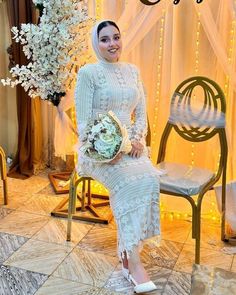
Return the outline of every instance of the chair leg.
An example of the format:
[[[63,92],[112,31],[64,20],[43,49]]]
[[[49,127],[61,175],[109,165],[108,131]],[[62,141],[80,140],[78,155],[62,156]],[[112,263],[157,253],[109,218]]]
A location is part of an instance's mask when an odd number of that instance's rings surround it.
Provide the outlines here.
[[[75,175],[73,175],[71,179],[69,194],[68,212],[67,230],[67,241],[71,241],[72,221],[73,215],[75,212],[76,203],[77,191],[77,183],[74,179]]]
[[[8,200],[7,185],[7,174],[6,163],[6,159],[5,154],[2,148],[0,146],[0,163],[1,173],[1,177],[3,181],[3,185],[4,201],[4,205],[7,205],[8,204]]]
[[[86,212],[85,204],[86,192],[86,180],[83,179],[82,182],[82,186],[81,201],[81,210],[82,212]]]
[[[195,264],[200,264],[200,249],[201,231],[201,208],[197,207],[196,209],[195,224]]]
[[[3,180],[3,186],[4,200],[4,205],[8,205],[8,197],[7,184],[7,180],[5,180],[7,179]]]
[[[221,203],[222,201],[221,206],[222,210],[221,217],[221,240],[224,241],[226,240],[225,222],[226,206],[226,169],[223,170],[222,181],[222,192],[221,199],[222,197]]]
[[[196,222],[197,224],[196,219],[196,213],[197,209],[196,205],[192,205],[192,239],[195,239],[196,237],[196,226],[197,228]]]

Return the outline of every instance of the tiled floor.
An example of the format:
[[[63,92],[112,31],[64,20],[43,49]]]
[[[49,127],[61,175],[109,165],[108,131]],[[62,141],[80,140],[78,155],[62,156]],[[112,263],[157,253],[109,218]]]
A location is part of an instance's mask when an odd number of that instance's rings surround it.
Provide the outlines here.
[[[9,202],[7,206],[0,205],[0,294],[9,295],[29,295],[33,294],[40,295],[98,295],[133,294],[133,288],[121,275],[120,264],[116,256],[116,227],[113,220],[109,225],[102,225],[77,221],[73,222],[72,241],[66,243],[66,220],[49,216],[50,213],[62,199],[65,195],[55,195],[47,177],[47,172],[26,180],[8,179]],[[162,223],[162,240],[160,248],[154,248],[145,243],[142,253],[142,259],[149,274],[158,287],[157,291],[151,294],[174,295],[185,295],[190,294],[191,276],[194,253],[194,243],[191,237],[191,224],[188,220],[163,218]],[[201,264],[219,267],[229,271],[236,272],[236,255],[225,255],[220,249],[225,245],[220,241],[220,230],[219,226],[208,221],[203,221],[202,232]],[[3,203],[1,181],[0,183],[0,202]]]

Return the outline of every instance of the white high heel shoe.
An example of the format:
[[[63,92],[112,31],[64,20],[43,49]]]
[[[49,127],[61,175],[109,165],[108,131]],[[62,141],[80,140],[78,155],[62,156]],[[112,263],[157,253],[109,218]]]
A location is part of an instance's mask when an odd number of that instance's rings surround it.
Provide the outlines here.
[[[157,286],[151,281],[146,282],[144,283],[138,284],[132,276],[133,275],[129,274],[129,278],[128,280],[132,283],[134,284],[134,292],[137,293],[143,293],[150,292],[156,290],[157,290]]]
[[[156,285],[151,281],[149,281],[145,283],[138,284],[129,272],[129,270],[128,269],[123,267],[123,264],[122,266],[122,273],[124,277],[125,278],[131,283],[134,285],[134,292],[136,293],[140,293],[149,292],[153,291],[157,289]]]

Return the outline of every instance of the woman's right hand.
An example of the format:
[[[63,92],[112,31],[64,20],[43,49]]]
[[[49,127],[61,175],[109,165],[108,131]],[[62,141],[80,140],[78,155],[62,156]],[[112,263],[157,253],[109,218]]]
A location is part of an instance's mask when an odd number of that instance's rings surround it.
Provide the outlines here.
[[[121,152],[118,154],[117,155],[113,160],[108,163],[112,165],[113,165],[117,163],[122,157],[123,153]]]

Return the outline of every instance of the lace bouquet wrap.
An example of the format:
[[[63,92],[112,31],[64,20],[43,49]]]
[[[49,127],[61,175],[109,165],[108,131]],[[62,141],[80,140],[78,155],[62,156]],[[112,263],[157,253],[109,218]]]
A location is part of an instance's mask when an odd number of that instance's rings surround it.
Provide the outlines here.
[[[98,114],[98,118],[93,121],[93,122],[88,124],[86,128],[86,139],[84,144],[79,149],[88,157],[96,161],[106,163],[104,162],[109,162],[117,156],[120,152],[129,153],[132,147],[129,139],[127,130],[125,126],[123,126],[119,120],[111,110],[107,114]]]

